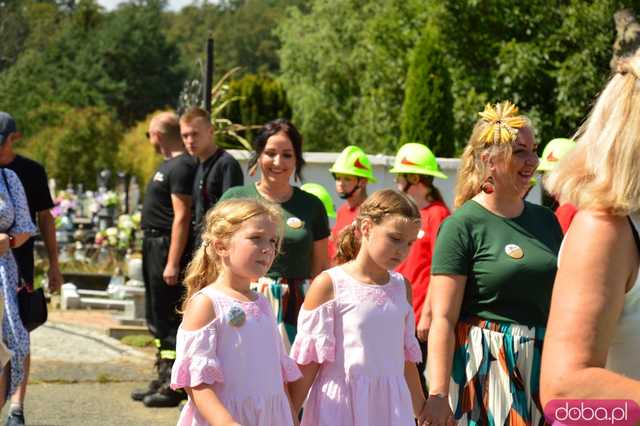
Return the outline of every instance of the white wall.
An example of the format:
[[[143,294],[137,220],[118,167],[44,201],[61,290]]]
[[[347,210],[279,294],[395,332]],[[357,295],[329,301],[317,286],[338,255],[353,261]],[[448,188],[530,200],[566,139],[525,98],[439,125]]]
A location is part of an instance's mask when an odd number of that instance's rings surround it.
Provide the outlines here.
[[[336,194],[333,178],[328,170],[340,153],[304,152],[306,164],[302,172],[304,183],[311,182],[322,184],[332,195],[336,209],[344,202]],[[378,154],[369,156],[374,169],[374,174],[378,180],[376,184],[367,185],[369,194],[379,189],[388,188],[395,188],[394,175],[387,171],[392,167],[394,156]],[[449,178],[445,179],[434,178],[434,183],[441,192],[447,205],[452,209],[459,159],[439,158],[438,162],[443,171]],[[250,152],[238,150],[228,150],[232,155],[239,161],[245,174],[245,182],[255,182],[259,176],[247,177],[247,163],[250,156]],[[527,200],[539,204],[541,199],[541,192],[540,185],[536,185],[528,195]]]

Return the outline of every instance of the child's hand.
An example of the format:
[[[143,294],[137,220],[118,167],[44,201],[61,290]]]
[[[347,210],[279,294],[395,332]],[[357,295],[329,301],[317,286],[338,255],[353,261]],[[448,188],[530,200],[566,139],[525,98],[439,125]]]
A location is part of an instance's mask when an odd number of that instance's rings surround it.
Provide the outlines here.
[[[424,401],[420,410],[420,411],[416,417],[417,417],[417,425],[420,426],[426,425],[426,400],[424,400]]]
[[[456,423],[447,397],[439,395],[430,395],[421,414],[424,420],[420,425],[423,426],[455,426]]]

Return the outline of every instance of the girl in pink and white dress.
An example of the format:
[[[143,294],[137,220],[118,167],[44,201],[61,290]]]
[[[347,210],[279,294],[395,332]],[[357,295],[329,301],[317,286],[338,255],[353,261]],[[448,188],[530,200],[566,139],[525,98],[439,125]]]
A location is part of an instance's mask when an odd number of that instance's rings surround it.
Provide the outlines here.
[[[297,413],[306,398],[301,426],[413,426],[417,417],[421,424],[424,414],[425,398],[415,363],[421,361],[421,352],[415,336],[415,325],[411,299],[411,285],[398,273],[392,271],[406,256],[420,229],[420,211],[407,195],[393,189],[374,192],[362,205],[356,220],[341,233],[336,259],[339,265],[322,273],[313,281],[299,315],[297,336],[290,352],[302,370],[303,379],[289,385],[294,408]]]
[[[177,356],[172,372],[172,389],[184,388],[189,397],[177,425],[202,426],[208,425],[243,426],[287,426],[295,424],[284,382],[300,379],[301,375],[294,361],[285,354],[271,307],[264,296],[250,290],[250,283],[267,272],[279,247],[283,232],[282,225],[283,221],[278,207],[254,200],[237,199],[221,202],[208,214],[202,236],[202,244],[188,268],[185,280],[187,295],[184,305],[184,317],[177,335]]]

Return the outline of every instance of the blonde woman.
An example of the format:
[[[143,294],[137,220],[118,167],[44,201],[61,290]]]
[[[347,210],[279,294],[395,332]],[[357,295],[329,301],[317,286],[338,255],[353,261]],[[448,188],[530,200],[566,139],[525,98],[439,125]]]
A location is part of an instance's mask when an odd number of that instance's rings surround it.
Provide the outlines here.
[[[440,226],[432,263],[432,275],[429,293],[432,321],[429,333],[427,366],[430,395],[427,404],[428,425],[455,424],[536,425],[545,423],[538,398],[539,367],[542,343],[556,270],[557,253],[562,239],[562,232],[552,212],[546,208],[523,201],[538,163],[533,132],[528,119],[518,114],[518,108],[507,101],[494,106],[487,105],[475,127],[462,157],[455,200],[456,212]]]
[[[599,97],[588,119],[577,133],[577,146],[561,163],[558,169],[550,175],[546,188],[553,194],[560,194],[561,203],[573,203],[579,209],[566,236],[559,260],[559,269],[555,284],[542,364],[542,398],[544,403],[559,398],[633,399],[640,403],[640,287],[638,283],[639,251],[634,235],[640,224],[640,56],[637,52],[633,57],[620,60],[618,68]]]

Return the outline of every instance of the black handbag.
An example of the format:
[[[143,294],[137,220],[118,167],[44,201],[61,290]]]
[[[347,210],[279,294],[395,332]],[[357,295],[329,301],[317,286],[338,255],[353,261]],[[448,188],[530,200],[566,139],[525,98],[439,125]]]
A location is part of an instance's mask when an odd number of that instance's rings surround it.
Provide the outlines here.
[[[21,278],[20,267],[16,261],[18,273],[18,280],[19,288],[17,296],[19,310],[21,319],[24,326],[29,332],[35,329],[46,322],[48,317],[48,313],[46,299],[42,287],[34,290],[33,283],[27,283]],[[3,167],[2,174],[5,186],[11,199],[13,198],[6,176],[5,170]],[[15,225],[15,216],[14,220],[8,231],[10,231]]]
[[[18,292],[18,300],[20,316],[23,324],[27,331],[32,331],[46,322],[48,317],[48,313],[47,304],[43,289],[39,288],[34,290],[32,286],[27,285],[23,285]]]

